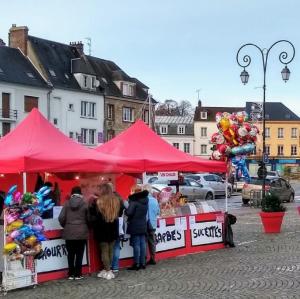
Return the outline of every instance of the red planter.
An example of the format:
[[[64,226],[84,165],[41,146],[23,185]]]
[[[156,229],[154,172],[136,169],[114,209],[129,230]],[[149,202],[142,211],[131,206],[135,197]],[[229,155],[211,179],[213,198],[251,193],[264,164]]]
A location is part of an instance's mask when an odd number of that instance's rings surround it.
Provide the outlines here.
[[[282,222],[285,212],[261,212],[260,214],[261,218],[264,228],[265,233],[280,233],[281,229]]]
[[[300,216],[300,206],[297,207],[298,211],[298,212]]]

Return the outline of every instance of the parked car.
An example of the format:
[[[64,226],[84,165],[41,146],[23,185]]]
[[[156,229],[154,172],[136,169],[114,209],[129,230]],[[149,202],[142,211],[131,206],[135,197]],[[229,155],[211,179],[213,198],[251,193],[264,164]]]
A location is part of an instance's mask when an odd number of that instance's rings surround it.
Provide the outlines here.
[[[285,201],[290,202],[294,201],[295,191],[287,181],[281,178],[277,178],[267,177],[265,180],[265,190],[273,193],[277,195],[282,202]],[[250,199],[251,190],[262,190],[262,188],[263,180],[255,177],[251,177],[250,183],[245,183],[242,190],[242,199],[244,204],[248,203]]]
[[[204,173],[201,173],[197,174],[189,174],[184,177],[188,178],[193,179],[197,181],[199,183],[209,187],[213,189],[216,196],[220,195],[224,195],[225,197],[226,187],[226,182],[219,176],[214,174]],[[232,186],[229,182],[227,185],[228,194],[228,197],[231,197],[232,191]]]
[[[242,191],[244,184],[246,183],[246,179],[244,177],[240,177],[237,181],[235,181],[233,189],[236,191]]]
[[[213,200],[215,197],[215,193],[213,189],[208,186],[205,186],[192,179],[188,178],[184,178],[182,182],[179,186],[179,192],[185,196],[187,197],[188,201],[200,200],[202,199],[209,200]],[[174,185],[170,185],[169,181],[164,181],[156,180],[151,186],[161,191],[163,189],[169,186],[176,192],[176,186]]]

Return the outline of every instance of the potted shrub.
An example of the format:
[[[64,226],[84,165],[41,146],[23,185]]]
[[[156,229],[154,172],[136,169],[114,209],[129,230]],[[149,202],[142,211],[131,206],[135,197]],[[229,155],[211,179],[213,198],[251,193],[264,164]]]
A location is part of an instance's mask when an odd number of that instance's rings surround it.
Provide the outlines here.
[[[260,214],[261,218],[264,228],[265,233],[280,233],[282,222],[285,212],[286,209],[282,204],[278,196],[274,194],[270,193],[267,193],[262,203],[262,211]]]

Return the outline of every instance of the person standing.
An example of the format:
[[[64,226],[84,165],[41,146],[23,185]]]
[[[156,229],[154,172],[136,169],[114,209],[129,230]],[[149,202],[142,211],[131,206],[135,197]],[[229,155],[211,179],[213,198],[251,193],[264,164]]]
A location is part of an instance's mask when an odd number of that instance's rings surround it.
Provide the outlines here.
[[[116,274],[119,272],[119,262],[121,246],[120,245],[121,240],[124,236],[124,226],[123,228],[122,226],[124,221],[123,215],[124,209],[125,208],[124,205],[123,200],[119,193],[118,193],[115,191],[113,191],[113,194],[117,197],[120,203],[119,218],[119,235],[118,239],[116,239],[113,250],[113,255],[111,268],[113,273]],[[113,184],[111,183],[107,183],[111,186],[112,190],[113,190]],[[122,227],[122,232],[120,229]],[[122,234],[123,232],[123,236]]]
[[[129,196],[129,205],[125,213],[128,217],[128,222],[127,233],[130,234],[130,243],[133,248],[134,256],[134,264],[127,270],[134,270],[145,269],[146,265],[145,257],[146,255],[146,245],[147,223],[148,199],[149,192],[146,190],[142,191],[142,188],[139,187],[135,188],[135,193]]]
[[[112,260],[113,256],[113,250],[115,241],[119,238],[119,222],[118,220],[120,208],[120,204],[119,200],[113,193],[111,186],[107,183],[99,185],[99,190],[97,194],[95,194],[95,198],[91,205],[89,209],[89,216],[93,226],[95,238],[99,244],[101,252],[101,258],[103,265],[104,269],[97,274],[97,277],[104,278],[109,280],[115,277],[111,269]]]
[[[157,226],[157,218],[160,214],[160,208],[157,199],[151,195],[152,187],[149,185],[145,185],[143,189],[149,191],[148,200],[147,229],[147,242],[150,255],[150,260],[146,263],[150,265],[155,265],[156,263],[155,257],[156,249],[156,239],[155,234]]]
[[[62,236],[66,241],[66,247],[68,254],[69,279],[73,279],[77,280],[82,279],[82,263],[84,251],[88,237],[88,207],[82,195],[80,186],[72,187],[71,195],[70,199],[66,202],[58,218],[60,223],[63,228],[63,232]]]

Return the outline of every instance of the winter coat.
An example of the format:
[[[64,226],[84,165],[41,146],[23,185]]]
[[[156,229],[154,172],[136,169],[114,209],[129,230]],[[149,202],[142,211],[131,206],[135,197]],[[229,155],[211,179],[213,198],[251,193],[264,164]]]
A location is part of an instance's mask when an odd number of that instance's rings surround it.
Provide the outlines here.
[[[148,200],[148,196],[149,192],[145,190],[144,191],[136,193],[133,194],[129,196],[129,206],[125,212],[125,213],[128,217],[128,220],[127,233],[131,235],[144,234],[146,234],[147,230],[147,222]]]
[[[118,239],[119,237],[119,224],[118,217],[112,222],[106,222],[103,216],[99,210],[97,206],[96,201],[94,201],[89,208],[89,220],[91,223],[93,228],[95,239],[99,242],[107,242],[109,243],[114,241]]]
[[[153,195],[148,195],[148,218],[150,222],[152,229],[154,229],[154,231],[157,227],[157,218],[160,214],[160,208],[157,199],[152,196]],[[149,230],[149,226],[148,224],[148,228]]]
[[[60,223],[63,228],[63,232],[62,237],[66,240],[87,240],[89,231],[88,230],[88,207],[82,195],[78,194],[73,194],[69,200],[65,204],[60,214],[58,219]]]

